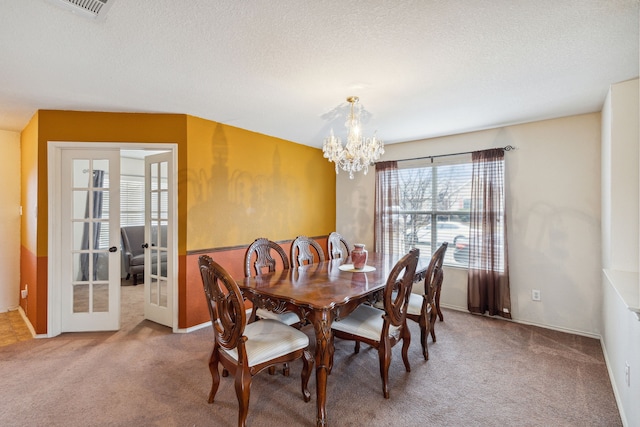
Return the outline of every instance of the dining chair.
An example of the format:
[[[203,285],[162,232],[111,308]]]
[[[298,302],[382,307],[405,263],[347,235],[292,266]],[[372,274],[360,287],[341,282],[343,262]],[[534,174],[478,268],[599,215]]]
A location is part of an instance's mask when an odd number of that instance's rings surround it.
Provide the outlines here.
[[[329,259],[345,258],[349,257],[351,251],[351,247],[341,234],[334,231],[328,236],[327,246]]]
[[[251,277],[252,271],[258,276],[266,272],[275,272],[277,263],[272,253],[276,253],[282,264],[283,270],[287,270],[291,267],[286,253],[282,247],[276,243],[266,238],[258,238],[248,247],[245,256],[245,277]],[[263,308],[257,308],[254,304],[254,309],[251,316],[251,320],[256,318],[277,320],[287,325],[301,327],[301,321],[297,314],[290,312],[277,313]]]
[[[324,252],[320,245],[314,240],[305,236],[299,236],[292,242],[291,251],[291,262],[293,269],[301,265],[317,263],[325,260]]]
[[[310,401],[310,393],[308,389],[308,383],[314,364],[313,357],[309,351],[309,340],[306,334],[292,327],[271,319],[266,319],[247,324],[244,303],[240,289],[234,279],[218,264],[209,256],[203,255],[199,257],[200,271],[215,338],[212,352],[209,361],[209,368],[212,378],[212,385],[208,399],[208,403],[213,403],[220,383],[219,364],[235,377],[235,390],[239,406],[238,425],[245,426],[247,421],[251,382],[254,375],[273,365],[302,359],[301,386],[304,402]]]
[[[410,366],[408,358],[408,350],[410,342],[410,333],[406,323],[407,308],[419,255],[419,249],[413,248],[396,263],[388,276],[383,293],[384,309],[379,309],[370,305],[362,304],[346,317],[333,323],[332,328],[335,337],[355,341],[355,353],[359,352],[361,341],[377,349],[384,398],[389,398],[388,373],[391,360],[391,349],[401,340],[403,341],[402,350],[402,356],[406,371],[410,372]]]
[[[442,266],[448,243],[444,242],[434,253],[425,272],[424,285],[424,290],[422,294],[412,293],[411,292],[407,309],[407,318],[411,320],[415,321],[419,324],[421,335],[421,342],[424,359],[428,360],[429,357],[427,343],[427,339],[430,333],[434,343],[436,339],[434,328],[437,312],[437,308],[436,299],[437,291],[441,286],[443,279],[443,273]]]

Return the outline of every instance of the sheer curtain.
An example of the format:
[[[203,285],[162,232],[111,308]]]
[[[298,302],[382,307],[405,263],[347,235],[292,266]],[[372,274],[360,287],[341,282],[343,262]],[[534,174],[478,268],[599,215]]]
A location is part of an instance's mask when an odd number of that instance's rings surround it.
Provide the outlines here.
[[[388,161],[376,163],[375,217],[374,241],[375,251],[390,254],[394,253],[394,234],[397,230],[394,226],[394,221],[398,221],[399,213],[399,195],[397,165],[397,161]]]
[[[468,289],[468,308],[471,313],[497,315],[511,319],[511,308],[506,236],[507,232],[504,204],[504,152],[502,148],[473,152],[472,157],[473,168],[472,177],[469,252]]]

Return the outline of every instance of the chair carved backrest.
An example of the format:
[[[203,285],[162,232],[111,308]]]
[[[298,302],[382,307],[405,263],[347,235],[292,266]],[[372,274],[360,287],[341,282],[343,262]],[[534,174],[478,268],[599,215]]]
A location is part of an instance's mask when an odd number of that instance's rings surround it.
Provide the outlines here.
[[[316,241],[305,236],[298,236],[293,242],[291,248],[291,263],[293,267],[297,267],[301,265],[311,264],[325,260],[324,252],[320,245]],[[313,251],[317,254],[314,257]],[[315,259],[317,256],[317,262]]]
[[[208,300],[208,307],[215,337],[215,345],[228,349],[238,348],[239,359],[244,353],[243,348],[244,340],[242,339],[246,320],[245,308],[241,292],[235,280],[218,264],[210,257],[202,254],[199,258],[199,265],[205,293]]]
[[[286,253],[282,247],[276,243],[265,238],[257,238],[248,248],[245,255],[245,276],[250,277],[252,273],[252,267],[255,274],[259,275],[263,273],[263,269],[267,268],[270,273],[276,270],[276,261],[272,255],[272,250],[280,256],[283,266],[285,270],[290,268],[289,260]],[[254,259],[254,253],[255,255],[255,260],[252,266],[252,259]]]
[[[390,325],[398,327],[403,326],[406,320],[407,308],[413,284],[414,278],[419,256],[419,249],[413,248],[396,263],[389,275],[384,290],[383,297],[384,309],[385,313],[384,317],[385,321],[384,332],[388,334],[388,329]],[[402,277],[399,277],[402,272]]]
[[[327,247],[328,251],[329,259],[334,259],[345,258],[349,257],[351,250],[350,246],[343,236],[336,232],[332,232],[328,238]]]
[[[443,271],[442,266],[448,245],[445,241],[433,254],[429,264],[425,273],[424,290],[428,302],[433,303],[437,289],[441,286],[443,279]]]

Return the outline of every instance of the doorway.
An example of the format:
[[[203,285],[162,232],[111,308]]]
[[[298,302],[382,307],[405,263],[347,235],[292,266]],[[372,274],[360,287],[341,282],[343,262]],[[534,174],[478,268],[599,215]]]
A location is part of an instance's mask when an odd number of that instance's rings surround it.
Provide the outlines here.
[[[123,276],[120,231],[120,225],[133,222],[145,224],[145,238],[149,248],[145,250],[145,267],[144,282],[139,285],[146,292],[153,288],[155,296],[161,284],[164,305],[159,319],[157,303],[152,308],[149,299],[139,308],[145,318],[166,325],[177,331],[177,275],[174,267],[177,263],[177,249],[175,230],[177,183],[173,180],[178,147],[174,144],[129,144],[49,142],[48,162],[49,168],[49,259],[48,337],[65,332],[92,330],[118,330],[121,326],[121,280]],[[142,205],[149,206],[149,190],[160,185],[164,190],[162,206],[156,203],[155,215],[150,215],[147,208],[132,210],[130,205],[120,206],[120,192],[131,192],[119,179],[127,175],[129,182],[138,180],[138,197],[148,198]],[[149,174],[145,180],[145,158],[150,158],[160,152],[166,153],[159,159],[150,163],[163,172],[162,182],[155,174],[156,184],[150,183]],[[102,182],[91,183],[82,173],[87,167],[79,168],[73,165],[91,165],[96,162],[95,169],[108,170]],[[88,244],[78,244],[80,233],[68,231],[87,229],[96,237]],[[77,275],[76,267],[82,259],[89,263],[89,275]],[[95,202],[102,199],[102,213],[94,213],[89,207],[79,214],[82,203],[95,209]],[[162,268],[152,269],[149,260],[162,258]],[[161,225],[163,232],[161,238],[152,233],[152,223],[156,226]],[[80,311],[74,308],[79,301],[85,303]],[[101,320],[106,312],[110,315],[110,322]],[[111,159],[107,169],[104,165],[107,158]],[[160,194],[156,190],[154,200]],[[104,304],[105,295],[109,302]],[[140,194],[146,184],[146,189]]]

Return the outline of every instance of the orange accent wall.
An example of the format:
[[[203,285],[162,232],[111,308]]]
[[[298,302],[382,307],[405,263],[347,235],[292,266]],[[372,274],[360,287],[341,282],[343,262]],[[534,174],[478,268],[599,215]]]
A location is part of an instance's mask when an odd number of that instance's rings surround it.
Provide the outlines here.
[[[187,251],[199,251],[248,244],[258,237],[267,237],[273,240],[293,239],[297,235],[326,235],[335,229],[335,175],[332,165],[325,161],[320,150],[272,137],[186,115],[169,114],[117,113],[39,110],[21,134],[22,176],[22,241],[24,259],[21,263],[21,283],[29,283],[28,316],[38,334],[45,334],[47,330],[48,194],[47,145],[48,141],[69,142],[176,143],[178,147],[178,292],[179,328],[187,328],[202,322],[203,302],[199,271],[193,273]]]
[[[180,323],[184,322],[185,325],[194,326],[209,321],[210,317],[206,303],[206,299],[203,290],[203,286],[199,270],[198,261],[199,256],[205,254],[201,252],[196,254],[191,254],[187,256],[187,264],[186,268],[187,276],[186,290],[187,292],[183,301],[189,310],[180,311],[184,316]],[[244,276],[244,271],[242,267],[245,249],[231,249],[233,250],[210,252],[206,253],[227,270],[236,280]]]

